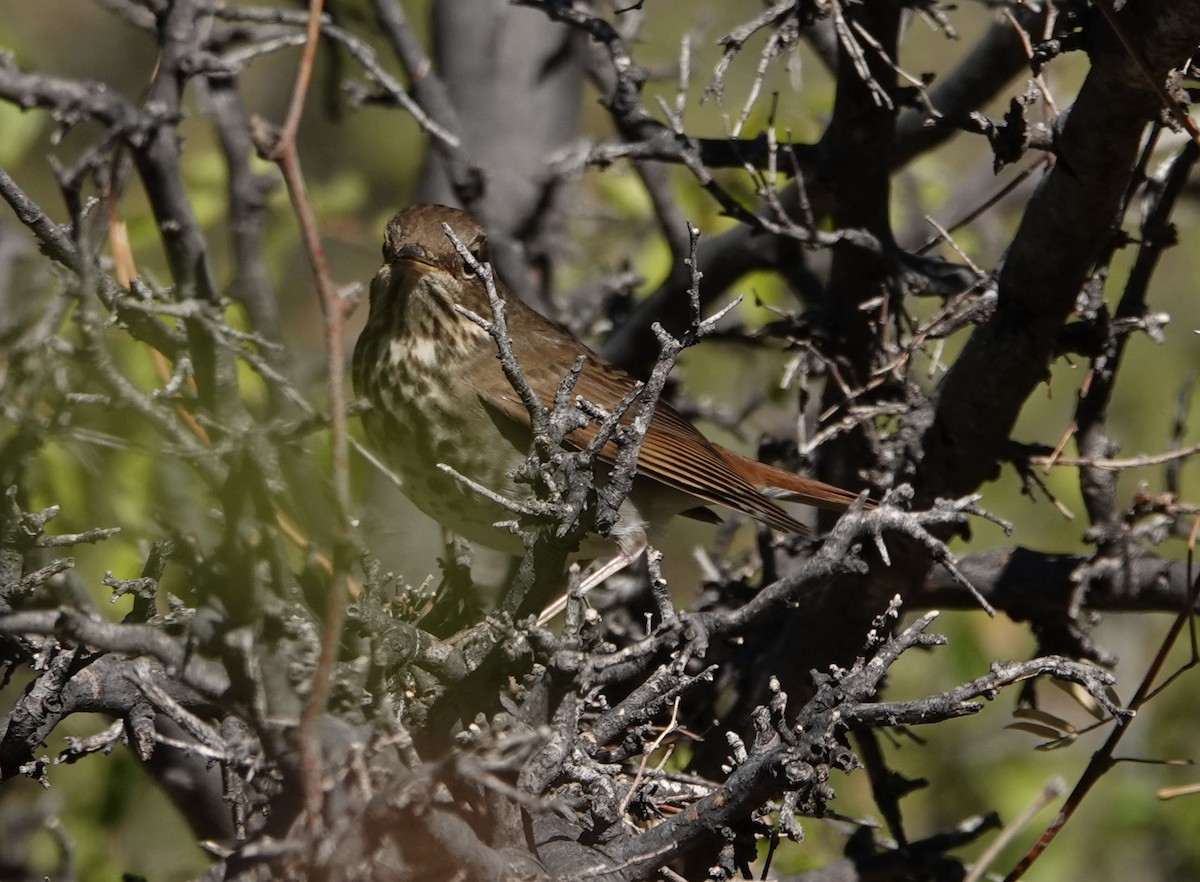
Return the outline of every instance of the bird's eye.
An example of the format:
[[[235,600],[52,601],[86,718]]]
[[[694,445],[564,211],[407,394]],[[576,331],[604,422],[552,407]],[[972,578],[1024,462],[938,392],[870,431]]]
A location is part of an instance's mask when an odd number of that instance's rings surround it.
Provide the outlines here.
[[[481,238],[469,244],[468,248],[472,256],[479,265],[489,262],[489,253],[486,240]],[[464,276],[472,277],[476,275],[476,270],[468,263],[464,261],[463,268]]]

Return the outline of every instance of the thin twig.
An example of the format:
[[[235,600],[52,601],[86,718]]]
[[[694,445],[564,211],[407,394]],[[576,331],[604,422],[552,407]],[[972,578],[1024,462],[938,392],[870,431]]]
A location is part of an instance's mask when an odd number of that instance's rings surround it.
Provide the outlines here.
[[[311,0],[308,12],[308,35],[298,68],[287,118],[282,129],[272,137],[261,120],[252,122],[259,151],[279,165],[296,215],[318,292],[325,328],[332,455],[332,482],[337,509],[334,526],[332,566],[318,661],[313,676],[312,689],[300,719],[298,737],[304,783],[305,806],[310,824],[317,824],[323,799],[321,749],[317,728],[328,699],[349,589],[350,531],[349,518],[350,506],[348,436],[344,366],[344,321],[356,303],[338,292],[330,276],[314,212],[307,195],[295,140],[307,93],[321,29],[323,0]]]

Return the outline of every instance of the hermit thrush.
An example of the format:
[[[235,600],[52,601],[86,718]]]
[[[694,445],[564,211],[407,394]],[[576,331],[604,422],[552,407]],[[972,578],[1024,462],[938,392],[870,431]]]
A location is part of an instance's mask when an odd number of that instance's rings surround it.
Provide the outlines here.
[[[484,283],[459,254],[443,227],[444,223],[481,263],[488,260],[485,232],[469,214],[445,206],[422,204],[400,211],[386,227],[382,265],[371,286],[369,318],[354,351],[353,378],[356,391],[373,405],[363,418],[369,440],[402,479],[404,492],[418,508],[448,529],[473,542],[517,554],[523,551],[519,537],[495,523],[512,519],[512,512],[475,492],[437,466],[444,465],[509,499],[526,495],[512,480],[512,471],[526,460],[531,437],[529,413],[503,372],[492,336],[455,306],[488,318],[492,313]],[[768,489],[785,499],[841,511],[857,498],[854,493],[760,463],[709,441],[670,404],[659,402],[645,434],[632,489],[612,532],[622,554],[632,557],[645,545],[645,534],[680,513],[698,517],[710,503],[740,511],[778,530],[803,534],[806,528],[761,492]],[[497,278],[497,290],[507,306],[507,326],[521,370],[540,399],[550,407],[559,384],[580,355],[586,359],[573,393],[610,411],[637,381],[515,297]],[[595,422],[570,434],[566,441],[581,448],[597,431]],[[603,554],[606,545],[596,537],[585,542],[585,556]],[[615,452],[611,444],[600,454],[601,463],[611,465]]]

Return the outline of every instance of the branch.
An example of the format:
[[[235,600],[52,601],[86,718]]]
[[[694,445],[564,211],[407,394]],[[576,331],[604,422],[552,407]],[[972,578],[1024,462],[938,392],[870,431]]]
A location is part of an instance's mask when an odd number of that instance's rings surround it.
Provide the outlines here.
[[[998,275],[999,297],[996,314],[976,330],[938,389],[932,412],[918,411],[906,423],[924,425],[919,434],[920,451],[910,452],[918,505],[938,496],[956,496],[971,492],[993,475],[1017,416],[1033,389],[1045,379],[1056,339],[1095,260],[1113,232],[1144,129],[1157,110],[1154,92],[1110,34],[1092,51],[1092,66],[1076,101],[1056,135],[1060,159],[1035,192]],[[1200,3],[1154,3],[1138,9],[1138,35],[1158,77],[1186,57],[1200,38]],[[1054,262],[1044,260],[1047,252],[1055,254]]]

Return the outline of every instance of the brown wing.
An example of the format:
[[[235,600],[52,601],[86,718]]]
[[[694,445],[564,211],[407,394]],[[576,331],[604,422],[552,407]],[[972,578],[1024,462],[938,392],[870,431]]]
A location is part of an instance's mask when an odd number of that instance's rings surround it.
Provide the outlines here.
[[[720,451],[684,417],[666,402],[658,404],[640,450],[638,474],[706,501],[738,510],[784,532],[806,533],[806,528],[769,500],[734,469]],[[574,393],[608,410],[616,406],[637,381],[630,374],[614,366],[573,338],[567,331],[534,314],[532,321],[523,313],[527,310],[510,302],[509,325],[513,332],[514,350],[529,383],[543,402],[550,406],[558,386],[580,354],[587,357]],[[528,435],[529,414],[514,391],[502,397],[500,405],[481,398],[498,423],[510,422],[510,430]],[[582,449],[597,434],[595,423],[571,433],[568,440]],[[617,445],[609,441],[598,455],[601,461],[612,465],[617,455]]]

